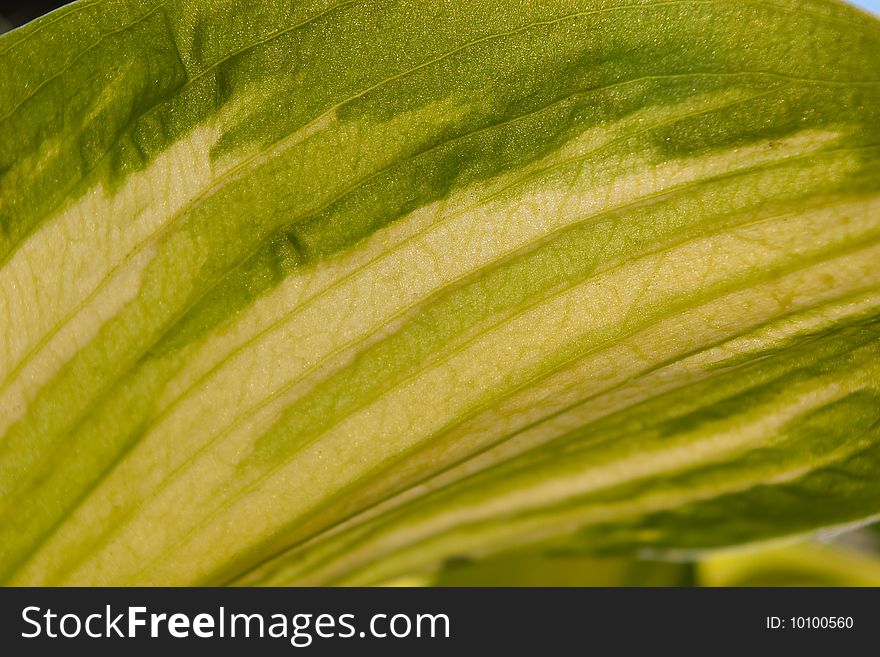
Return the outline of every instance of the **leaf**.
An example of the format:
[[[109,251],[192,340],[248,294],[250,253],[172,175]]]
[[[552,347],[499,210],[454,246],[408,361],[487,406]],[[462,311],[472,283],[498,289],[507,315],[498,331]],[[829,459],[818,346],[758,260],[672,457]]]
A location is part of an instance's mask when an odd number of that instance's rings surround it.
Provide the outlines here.
[[[622,586],[691,586],[694,582],[694,568],[692,564],[619,558],[601,558],[578,556],[532,554],[527,553],[495,556],[474,562],[451,563],[441,570],[432,582],[433,586],[492,586],[515,587],[528,586],[599,587]]]
[[[297,2],[81,0],[0,39],[0,580],[12,584],[373,583],[431,570],[446,559],[522,549],[679,555],[866,520],[880,513],[880,268],[880,23],[839,3],[820,0]]]
[[[880,562],[877,558],[849,548],[815,544],[805,544],[770,548],[762,550],[717,555],[698,565],[699,578],[703,586],[827,586],[872,587],[880,586]]]

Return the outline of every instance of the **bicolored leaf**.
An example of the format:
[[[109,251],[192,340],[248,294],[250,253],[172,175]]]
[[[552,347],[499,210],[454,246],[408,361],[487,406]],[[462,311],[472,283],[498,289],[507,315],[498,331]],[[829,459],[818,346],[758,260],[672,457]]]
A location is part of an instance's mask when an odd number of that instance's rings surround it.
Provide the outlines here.
[[[732,552],[713,556],[697,566],[697,578],[702,586],[826,586],[875,587],[880,586],[880,561],[876,555],[844,546],[813,544],[803,544]]]
[[[594,0],[392,1],[81,0],[0,39],[0,579],[16,584],[368,583],[429,570],[448,558],[528,548],[685,555],[706,549],[864,521],[880,511],[880,22],[828,0]]]

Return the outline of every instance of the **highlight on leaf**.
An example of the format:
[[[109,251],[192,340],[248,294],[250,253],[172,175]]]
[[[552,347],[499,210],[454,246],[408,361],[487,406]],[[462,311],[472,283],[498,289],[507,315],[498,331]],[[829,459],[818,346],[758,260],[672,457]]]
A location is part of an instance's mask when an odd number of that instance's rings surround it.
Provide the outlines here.
[[[833,0],[504,0],[394,1],[80,0],[0,38],[0,583],[34,585],[371,584],[428,576],[457,561],[562,553],[587,559],[696,559],[714,550],[866,524],[880,509],[880,21]],[[653,571],[660,580],[679,581],[690,571],[669,563]]]

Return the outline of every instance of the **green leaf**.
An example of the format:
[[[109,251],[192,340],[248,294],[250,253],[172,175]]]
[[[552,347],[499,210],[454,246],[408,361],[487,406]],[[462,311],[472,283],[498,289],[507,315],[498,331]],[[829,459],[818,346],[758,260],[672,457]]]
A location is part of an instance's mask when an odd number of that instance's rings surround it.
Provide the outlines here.
[[[433,570],[446,559],[528,549],[686,556],[713,548],[864,522],[880,512],[880,394],[880,23],[836,1],[804,0],[296,2],[82,0],[0,38],[0,581],[12,584],[372,583]]]
[[[784,546],[717,555],[699,564],[697,570],[700,583],[705,586],[823,586],[874,587],[880,586],[880,558],[843,547],[815,544]]]
[[[477,561],[452,562],[444,567],[430,583],[434,586],[502,586],[506,587],[517,586],[607,587],[614,586],[691,586],[694,581],[694,568],[692,564],[663,561],[640,560],[629,558],[600,558],[585,556],[549,555],[526,553],[500,555]]]

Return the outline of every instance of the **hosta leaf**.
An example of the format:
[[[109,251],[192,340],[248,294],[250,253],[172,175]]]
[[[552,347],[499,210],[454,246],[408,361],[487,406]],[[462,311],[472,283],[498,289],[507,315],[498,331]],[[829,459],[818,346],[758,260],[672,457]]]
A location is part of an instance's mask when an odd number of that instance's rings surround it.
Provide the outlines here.
[[[839,3],[822,0],[313,1],[81,0],[0,39],[0,579],[17,584],[367,583],[432,569],[446,559],[523,549],[687,555],[696,551],[864,521],[880,512],[880,23]]]
[[[693,564],[667,561],[652,561],[627,558],[601,558],[578,556],[530,554],[500,555],[474,562],[453,562],[441,571],[431,584],[435,586],[451,587],[472,586],[554,586],[573,587],[650,586],[691,586],[695,584]]]
[[[880,561],[876,556],[843,547],[814,544],[806,544],[771,548],[755,551],[734,552],[711,557],[697,567],[698,581],[705,586],[848,586],[875,587],[880,586]]]

